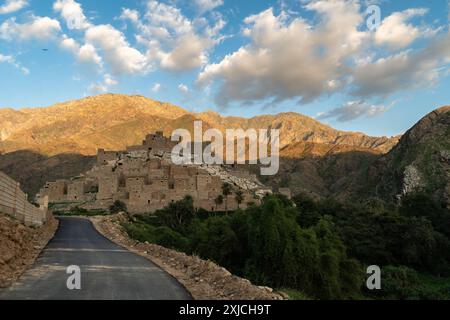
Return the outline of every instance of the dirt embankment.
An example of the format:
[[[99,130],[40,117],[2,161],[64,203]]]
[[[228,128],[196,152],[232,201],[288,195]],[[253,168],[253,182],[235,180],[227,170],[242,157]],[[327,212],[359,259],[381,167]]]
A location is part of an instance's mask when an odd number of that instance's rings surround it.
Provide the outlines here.
[[[122,215],[118,214],[119,215],[100,217],[92,217],[91,220],[98,231],[112,241],[134,252],[151,260],[177,279],[190,292],[194,299],[203,300],[278,300],[285,299],[281,295],[275,292],[271,288],[255,286],[248,280],[233,275],[222,267],[210,261],[206,261],[194,256],[191,256],[153,244],[138,242],[129,238],[119,224],[127,219]]]
[[[0,213],[0,288],[4,288],[9,286],[16,281],[21,274],[33,263],[42,250],[53,236],[58,226],[58,222],[55,218],[51,217],[49,221],[43,226],[34,228],[25,226],[16,220],[4,214]]]

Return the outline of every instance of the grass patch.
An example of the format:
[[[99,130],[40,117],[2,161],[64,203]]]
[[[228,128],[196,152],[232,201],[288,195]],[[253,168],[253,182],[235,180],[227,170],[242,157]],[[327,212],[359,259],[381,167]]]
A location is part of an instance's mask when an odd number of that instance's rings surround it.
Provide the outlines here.
[[[304,293],[298,290],[287,288],[283,288],[276,291],[286,294],[289,298],[289,300],[314,300]]]

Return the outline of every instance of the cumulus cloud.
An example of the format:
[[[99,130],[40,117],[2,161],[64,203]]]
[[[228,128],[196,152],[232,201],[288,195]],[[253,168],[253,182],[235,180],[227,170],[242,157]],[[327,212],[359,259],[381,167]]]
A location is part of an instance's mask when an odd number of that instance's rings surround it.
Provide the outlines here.
[[[145,56],[138,50],[130,46],[123,33],[119,31],[110,25],[99,25],[90,27],[86,30],[85,37],[86,42],[98,48],[102,51],[105,60],[111,68],[113,73],[118,75],[144,73],[148,72],[149,68],[148,62]]]
[[[18,11],[22,9],[28,5],[28,1],[26,0],[6,0],[4,4],[0,6],[0,14],[9,14]]]
[[[122,8],[122,13],[119,18],[123,20],[128,20],[134,23],[139,23],[140,16],[139,11],[126,8]]]
[[[0,63],[6,63],[11,65],[22,72],[24,75],[28,75],[30,73],[28,69],[24,67],[18,62],[17,62],[13,56],[9,55],[4,55],[0,53]]]
[[[223,0],[194,0],[195,4],[201,14],[208,11],[212,10],[218,7],[223,5]]]
[[[199,37],[194,34],[189,34],[178,39],[173,50],[168,53],[162,51],[158,51],[157,55],[163,68],[177,71],[190,70],[201,66],[207,63],[208,57],[205,50],[211,45],[211,41],[208,39]]]
[[[245,21],[247,26],[244,31],[244,35],[248,36],[252,42],[234,53],[226,56],[221,62],[207,66],[198,78],[200,84],[207,84],[217,80],[221,82],[219,93],[216,98],[217,103],[224,106],[233,101],[251,102],[268,98],[278,101],[293,98],[300,98],[304,102],[310,101],[324,94],[331,93],[338,89],[345,70],[344,65],[345,59],[358,51],[366,34],[357,30],[362,21],[362,17],[359,12],[359,5],[352,1],[338,1],[317,1],[307,4],[306,8],[316,12],[320,18],[320,23],[314,27],[301,18],[289,19],[284,12],[275,17],[272,7],[259,14],[248,17]]]
[[[188,86],[184,84],[180,84],[178,87],[179,91],[183,93],[184,94],[190,93],[188,92],[190,91],[188,87]]]
[[[83,12],[82,6],[74,0],[56,0],[53,6],[54,11],[60,13],[63,18],[66,22],[67,27],[70,29],[85,29],[91,26]]]
[[[9,19],[3,22],[0,26],[0,38],[8,41],[17,40],[50,40],[56,38],[61,29],[60,23],[56,20],[48,17],[31,16],[26,23],[17,23],[15,17]]]
[[[161,91],[162,87],[163,86],[159,83],[155,83],[152,87],[151,90],[152,92],[157,93]]]
[[[373,62],[360,65],[356,67],[353,73],[355,87],[352,92],[353,95],[362,97],[383,96],[387,96],[395,92],[402,90],[432,85],[439,79],[441,72],[450,62],[450,32],[439,37],[435,38],[429,46],[415,51],[411,50],[407,50],[387,57],[381,58]]]
[[[364,116],[369,117],[374,117],[387,111],[390,108],[382,105],[369,104],[363,101],[350,101],[337,108],[333,109],[330,111],[321,114],[316,118],[320,120],[331,119],[329,118],[335,119],[340,122],[347,122]]]
[[[182,14],[180,9],[176,7],[160,2],[154,0],[150,0],[147,4],[147,10],[145,16],[152,27],[163,28],[176,34],[186,34],[192,31],[192,25],[191,21]]]
[[[78,42],[71,38],[64,36],[61,42],[60,46],[64,49],[72,53],[76,58],[77,62],[84,64],[91,64],[102,68],[103,64],[102,58],[99,56],[95,47],[90,44],[85,44],[81,46]]]
[[[109,74],[105,74],[102,81],[100,82],[94,83],[89,86],[89,92],[93,94],[100,94],[105,93],[109,91],[110,87],[117,85],[119,83]]]
[[[96,25],[89,22],[83,11],[82,6],[77,2],[73,0],[57,0],[53,7],[56,12],[60,13],[61,17],[66,21],[68,27],[72,29],[84,30],[84,45],[80,45],[70,38],[62,40],[62,46],[74,53],[78,60],[82,62],[88,62],[96,64],[102,68],[105,62],[109,67],[112,74],[117,76],[131,74],[146,74],[150,69],[150,63],[146,56],[135,48],[131,46],[124,34],[111,25],[107,24]],[[128,19],[132,19],[134,14],[139,14],[130,10],[123,13]]]
[[[430,28],[422,26],[422,27],[415,26],[411,23],[406,23],[412,18],[425,15],[429,10],[422,8],[417,9],[410,9],[400,12],[396,12],[385,18],[375,33],[375,43],[379,45],[386,45],[393,49],[400,49],[408,46],[420,37],[433,35],[439,30],[434,30]]]
[[[227,55],[219,62],[206,65],[197,78],[199,85],[216,84],[217,92],[214,100],[222,107],[234,102],[248,104],[253,104],[258,101],[270,104],[293,99],[303,104],[336,92],[349,92],[355,96],[363,98],[376,96],[383,97],[398,91],[411,89],[437,80],[449,63],[449,34],[442,32],[445,28],[434,29],[423,24],[419,26],[411,24],[412,19],[426,14],[428,10],[419,8],[396,12],[384,19],[381,26],[373,33],[365,28],[364,13],[357,0],[312,0],[303,2],[304,8],[312,12],[314,16],[307,20],[291,12],[283,11],[276,16],[272,8],[246,18],[242,34],[249,39],[248,43],[232,53]],[[412,44],[418,39],[428,37],[419,47],[412,48]],[[390,50],[380,50],[380,46],[387,46]]]
[[[161,68],[174,71],[188,71],[205,65],[208,61],[209,50],[222,39],[219,34],[221,30],[225,25],[225,22],[220,15],[215,16],[214,23],[209,23],[207,19],[201,18],[190,20],[182,13],[180,9],[174,6],[153,0],[147,1],[147,10],[141,18],[137,11],[126,8],[124,8],[120,17],[122,19],[131,22],[138,31],[137,39],[140,44],[148,48],[146,55],[148,59],[157,63]]]

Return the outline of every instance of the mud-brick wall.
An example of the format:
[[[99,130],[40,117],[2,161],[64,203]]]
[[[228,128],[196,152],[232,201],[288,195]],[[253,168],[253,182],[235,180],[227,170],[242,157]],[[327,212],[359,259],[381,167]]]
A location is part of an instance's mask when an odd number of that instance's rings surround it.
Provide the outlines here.
[[[0,171],[0,212],[7,214],[17,219],[27,225],[41,225],[46,222],[47,214],[47,210],[38,208],[27,201],[27,196],[20,188],[20,184],[9,177]]]

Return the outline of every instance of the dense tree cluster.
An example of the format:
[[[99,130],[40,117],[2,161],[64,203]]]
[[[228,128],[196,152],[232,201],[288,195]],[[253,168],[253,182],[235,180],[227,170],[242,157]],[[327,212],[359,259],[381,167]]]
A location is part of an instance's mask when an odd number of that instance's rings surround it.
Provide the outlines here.
[[[214,261],[234,273],[244,277],[259,285],[295,289],[312,298],[329,299],[387,298],[391,299],[438,298],[450,297],[450,288],[444,280],[441,285],[429,286],[430,280],[450,275],[449,211],[424,194],[417,194],[406,197],[400,207],[388,207],[378,199],[370,199],[360,204],[338,202],[334,200],[314,200],[300,193],[291,201],[281,195],[268,195],[259,206],[253,205],[244,210],[237,210],[228,214],[219,214],[194,209],[192,198],[188,197],[150,215],[135,216],[133,221],[123,225],[131,236],[141,241],[148,241]],[[365,267],[376,264],[382,268],[382,290],[372,293],[365,288]]]

